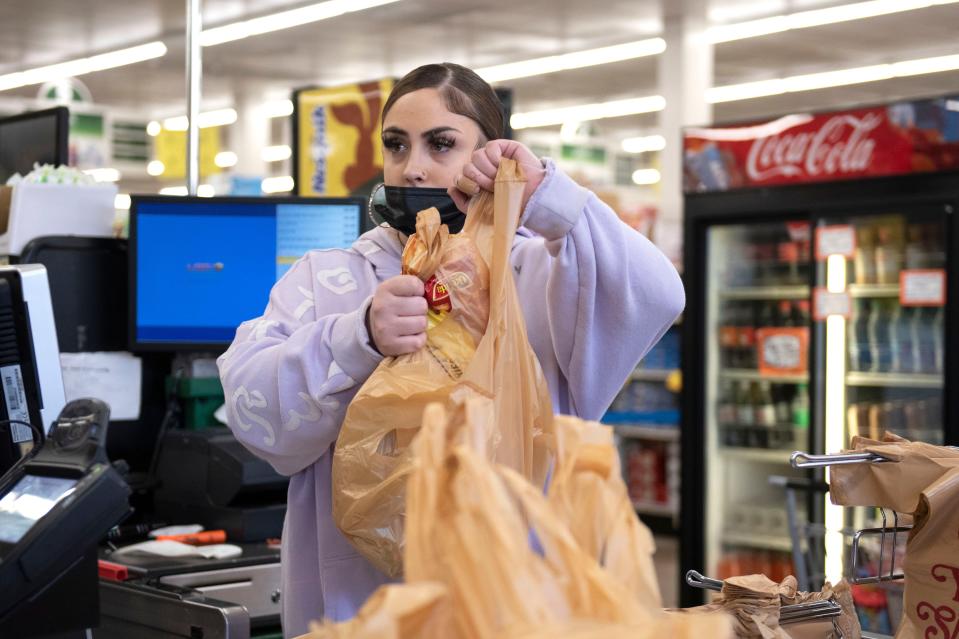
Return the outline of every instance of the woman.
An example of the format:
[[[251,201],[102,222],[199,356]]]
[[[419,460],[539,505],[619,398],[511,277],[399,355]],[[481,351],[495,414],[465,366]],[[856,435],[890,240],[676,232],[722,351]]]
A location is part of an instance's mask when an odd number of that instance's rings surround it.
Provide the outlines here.
[[[672,264],[644,237],[627,226],[591,192],[577,185],[549,160],[540,160],[520,143],[501,139],[504,125],[501,107],[493,90],[471,70],[447,63],[416,68],[396,84],[383,109],[384,176],[387,187],[443,187],[456,206],[447,206],[450,228],[457,228],[470,196],[480,189],[491,189],[500,158],[509,157],[521,164],[528,179],[522,216],[511,257],[530,342],[541,364],[556,411],[595,420],[601,417],[638,361],[670,326],[685,305],[682,285]],[[230,427],[241,442],[290,478],[281,564],[284,632],[289,638],[307,631],[308,621],[324,615],[335,620],[350,618],[385,577],[359,556],[337,529],[331,517],[331,453],[349,401],[383,358],[412,352],[425,345],[426,311],[423,282],[412,276],[400,275],[400,257],[415,209],[400,206],[385,217],[389,222],[361,236],[349,250],[310,251],[275,285],[263,316],[240,325],[233,345],[218,361],[226,397]]]

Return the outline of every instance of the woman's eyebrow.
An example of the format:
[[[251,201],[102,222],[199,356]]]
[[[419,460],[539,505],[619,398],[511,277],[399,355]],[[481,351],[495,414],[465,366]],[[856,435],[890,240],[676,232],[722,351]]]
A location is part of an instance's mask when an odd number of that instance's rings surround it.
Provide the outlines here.
[[[422,138],[427,138],[449,131],[454,131],[458,133],[463,133],[460,130],[450,126],[440,126],[426,131],[422,133]]]
[[[394,126],[392,126],[387,128],[382,131],[383,134],[389,134],[400,135],[408,137],[407,131]]]

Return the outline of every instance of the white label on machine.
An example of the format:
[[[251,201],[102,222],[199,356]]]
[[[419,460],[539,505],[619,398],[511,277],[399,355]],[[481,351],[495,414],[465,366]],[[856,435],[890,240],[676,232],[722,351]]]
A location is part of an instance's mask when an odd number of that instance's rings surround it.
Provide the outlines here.
[[[24,389],[21,369],[19,364],[0,367],[0,378],[2,382],[4,396],[7,409],[8,419],[30,422],[29,410]],[[10,423],[10,430],[13,442],[18,443],[32,441],[33,433],[29,426],[24,424]]]
[[[102,400],[110,406],[111,420],[135,420],[139,418],[140,410],[142,371],[141,359],[127,352],[84,352],[82,353],[61,353],[60,358],[65,397],[68,402],[74,399],[89,397]]]

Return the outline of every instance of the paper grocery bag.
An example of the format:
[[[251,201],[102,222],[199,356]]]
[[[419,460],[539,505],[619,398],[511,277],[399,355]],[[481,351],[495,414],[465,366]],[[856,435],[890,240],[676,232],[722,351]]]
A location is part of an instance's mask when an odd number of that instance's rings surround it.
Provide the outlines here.
[[[426,347],[415,353],[384,359],[350,403],[335,447],[332,472],[333,516],[340,530],[365,557],[387,575],[395,577],[402,573],[405,509],[405,488],[412,461],[409,445],[421,426],[424,407],[431,402],[447,402],[452,397],[487,397],[492,403],[487,451],[491,458],[541,486],[545,483],[547,465],[546,438],[551,429],[552,409],[549,392],[536,356],[530,347],[509,261],[520,214],[525,179],[515,161],[502,159],[492,194],[483,192],[472,199],[462,233],[451,236],[435,210],[419,212],[416,235],[410,237],[403,254],[403,270],[424,280],[430,307]]]
[[[882,507],[913,515],[913,528],[909,535],[902,567],[904,574],[903,618],[896,634],[896,639],[953,639],[959,635],[959,450],[910,441],[888,434],[884,442],[855,437],[852,443],[854,452],[871,452],[889,458],[889,462],[834,466],[830,470],[831,497],[834,503],[847,506],[857,505]]]

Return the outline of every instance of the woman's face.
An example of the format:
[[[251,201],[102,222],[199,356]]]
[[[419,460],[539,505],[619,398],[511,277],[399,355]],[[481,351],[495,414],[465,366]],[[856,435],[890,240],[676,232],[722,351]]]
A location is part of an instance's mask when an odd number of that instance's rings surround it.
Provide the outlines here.
[[[438,89],[419,89],[403,96],[396,101],[386,115],[383,124],[384,182],[388,186],[449,188],[478,145],[481,135],[480,127],[470,118],[450,112]]]

